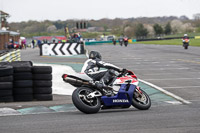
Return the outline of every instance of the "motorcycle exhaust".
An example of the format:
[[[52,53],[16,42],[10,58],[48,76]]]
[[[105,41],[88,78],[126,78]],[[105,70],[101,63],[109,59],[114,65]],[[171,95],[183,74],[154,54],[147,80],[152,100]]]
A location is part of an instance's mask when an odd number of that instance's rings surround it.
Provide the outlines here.
[[[62,77],[65,82],[69,83],[74,86],[79,87],[81,87],[83,85],[87,85],[99,88],[103,89],[101,88],[112,90],[112,88],[108,86],[104,86],[103,84],[97,84],[90,82],[77,79],[74,78],[67,75],[68,74],[63,74],[63,76]]]
[[[64,81],[73,85],[79,87],[83,85],[89,85],[89,82],[85,82],[81,80],[70,77],[66,74],[65,73],[62,77]]]

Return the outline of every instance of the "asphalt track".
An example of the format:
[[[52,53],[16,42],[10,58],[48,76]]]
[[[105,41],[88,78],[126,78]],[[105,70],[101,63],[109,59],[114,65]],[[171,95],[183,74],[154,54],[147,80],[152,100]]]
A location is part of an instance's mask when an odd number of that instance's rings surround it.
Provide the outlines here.
[[[32,115],[10,116],[0,117],[0,128],[1,132],[7,132],[11,133],[18,132],[24,133],[31,132],[53,132],[51,133],[58,132],[58,133],[65,132],[81,132],[85,133],[92,132],[105,133],[103,132],[114,133],[136,132],[161,133],[177,132],[186,133],[199,133],[200,131],[200,88],[200,70],[200,53],[199,55],[200,48],[196,47],[191,47],[187,50],[185,50],[180,46],[173,46],[147,45],[138,44],[134,45],[129,45],[127,48],[125,47],[109,45],[99,45],[86,47],[90,50],[97,50],[102,54],[104,62],[109,62],[134,71],[139,78],[148,81],[185,99],[191,102],[191,104],[159,104],[153,105],[151,109],[147,111],[140,111],[133,108],[124,110],[110,110],[100,111],[98,114],[86,115],[78,111],[65,112],[61,113],[53,113]],[[27,57],[32,55],[30,54],[25,57],[41,63],[55,63],[66,62],[66,64],[72,64],[76,63],[79,64],[85,61],[81,58],[65,58],[54,60],[54,57],[43,57],[45,58]],[[51,60],[47,60],[46,58],[51,58]]]

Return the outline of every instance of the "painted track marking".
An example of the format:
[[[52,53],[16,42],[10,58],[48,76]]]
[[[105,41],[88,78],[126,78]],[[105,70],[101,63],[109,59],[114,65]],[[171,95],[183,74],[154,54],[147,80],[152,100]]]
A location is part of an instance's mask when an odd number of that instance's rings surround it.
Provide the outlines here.
[[[170,78],[168,79],[144,79],[147,80],[192,80],[196,79],[199,80],[200,78]]]
[[[190,63],[200,64],[200,62],[196,61],[188,60],[181,59],[177,59],[177,61],[181,61],[185,62]]]
[[[165,94],[170,96],[181,102],[185,104],[189,104],[192,103],[174,94],[163,89],[162,88],[155,85],[149,82],[139,79],[139,81],[144,83],[162,92]]]
[[[168,88],[168,89],[172,88],[176,89],[181,88],[200,88],[200,86],[180,86],[176,87],[161,87],[164,88]]]

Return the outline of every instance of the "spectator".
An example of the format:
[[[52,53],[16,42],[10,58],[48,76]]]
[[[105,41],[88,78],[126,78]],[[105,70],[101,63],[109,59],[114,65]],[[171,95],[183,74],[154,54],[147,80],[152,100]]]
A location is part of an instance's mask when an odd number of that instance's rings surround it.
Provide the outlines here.
[[[39,48],[40,48],[42,43],[41,42],[39,39],[37,42]]]
[[[26,50],[25,44],[25,40],[21,40],[21,49],[25,48]]]
[[[32,46],[33,50],[35,46],[35,41],[33,39],[32,41]]]
[[[56,42],[54,38],[53,41],[54,44]]]

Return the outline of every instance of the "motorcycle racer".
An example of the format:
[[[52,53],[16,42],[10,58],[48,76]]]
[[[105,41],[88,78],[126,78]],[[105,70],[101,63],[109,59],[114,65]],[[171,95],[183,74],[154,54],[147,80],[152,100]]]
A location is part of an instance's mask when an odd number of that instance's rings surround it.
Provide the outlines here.
[[[89,59],[85,61],[84,65],[81,72],[84,73],[85,73],[95,81],[95,83],[94,83],[97,87],[97,88],[101,89],[112,84],[112,80],[114,76],[118,75],[118,72],[121,72],[126,70],[122,68],[120,68],[112,64],[103,62],[102,59],[101,54],[99,52],[95,51],[91,51],[89,55]],[[102,68],[106,68],[108,70],[99,70]]]
[[[189,43],[190,42],[189,38],[187,34],[184,34],[184,35],[183,39],[182,37],[183,47],[185,47],[185,49],[188,49]]]
[[[189,38],[187,34],[184,34],[184,38],[183,36],[182,40],[184,43],[186,39],[190,39]]]

